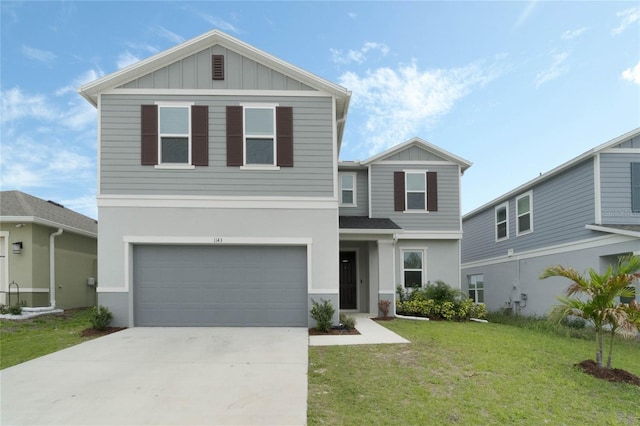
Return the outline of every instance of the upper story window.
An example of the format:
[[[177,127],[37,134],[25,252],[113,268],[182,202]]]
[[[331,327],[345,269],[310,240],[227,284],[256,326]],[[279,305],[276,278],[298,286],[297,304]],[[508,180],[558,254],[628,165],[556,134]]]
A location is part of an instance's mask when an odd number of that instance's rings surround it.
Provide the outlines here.
[[[508,223],[508,202],[495,207],[495,240],[500,241],[509,238]]]
[[[178,106],[169,106],[159,105],[159,164],[191,164],[190,126],[190,105]]]
[[[532,210],[532,193],[530,190],[529,192],[520,196],[516,198],[517,227],[517,235],[522,235],[533,231]]]
[[[340,206],[351,206],[355,207],[357,205],[356,198],[356,173],[340,173],[339,177],[340,179]]]
[[[403,274],[402,276],[404,288],[409,288],[422,287],[424,280],[424,250],[417,250],[411,249],[409,250],[402,250],[403,268],[402,267]]]
[[[158,102],[154,105],[141,105],[141,165],[153,165],[157,168],[194,168],[194,166],[207,166],[209,157],[208,118],[208,106],[182,102]]]
[[[438,210],[438,197],[437,176],[436,172],[408,170],[410,171],[394,172],[394,210],[408,213],[423,212],[434,212]]]
[[[476,303],[484,303],[484,281],[483,274],[468,275],[468,293],[470,298]]]
[[[275,166],[276,152],[277,149],[275,141],[275,106],[269,106],[265,107],[244,107],[244,143],[245,141],[244,152],[245,156],[244,161],[244,165],[270,165]]]
[[[640,212],[640,163],[631,163],[631,176],[632,208],[632,212]]]
[[[272,104],[245,104],[238,106],[226,106],[227,165],[250,169],[267,170],[277,170],[281,167],[293,167],[293,108]]]

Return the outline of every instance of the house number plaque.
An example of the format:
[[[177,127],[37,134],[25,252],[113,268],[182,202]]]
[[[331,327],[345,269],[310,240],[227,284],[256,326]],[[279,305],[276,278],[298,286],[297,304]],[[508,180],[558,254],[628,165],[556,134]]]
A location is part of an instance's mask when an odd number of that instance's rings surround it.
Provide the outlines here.
[[[221,237],[213,237],[212,243],[215,244],[219,244],[223,243],[223,238]]]

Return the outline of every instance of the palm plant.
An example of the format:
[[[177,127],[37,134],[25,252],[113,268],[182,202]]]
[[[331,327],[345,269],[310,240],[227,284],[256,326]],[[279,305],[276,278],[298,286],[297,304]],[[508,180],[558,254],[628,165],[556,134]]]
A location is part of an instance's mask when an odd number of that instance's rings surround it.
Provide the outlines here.
[[[603,274],[599,274],[593,269],[589,270],[588,276],[581,275],[572,268],[568,268],[558,265],[547,268],[539,278],[543,279],[553,277],[563,277],[572,281],[565,292],[565,296],[557,297],[561,304],[555,307],[551,314],[551,318],[560,319],[570,316],[574,316],[582,318],[593,325],[596,336],[596,362],[599,367],[603,367],[603,359],[604,331],[607,326],[611,338],[607,363],[607,368],[611,368],[614,335],[618,332],[632,333],[640,328],[640,313],[637,303],[623,304],[616,304],[616,298],[622,296],[629,296],[633,293],[629,287],[635,279],[640,279],[640,256],[628,256],[620,259],[615,268],[610,265]]]

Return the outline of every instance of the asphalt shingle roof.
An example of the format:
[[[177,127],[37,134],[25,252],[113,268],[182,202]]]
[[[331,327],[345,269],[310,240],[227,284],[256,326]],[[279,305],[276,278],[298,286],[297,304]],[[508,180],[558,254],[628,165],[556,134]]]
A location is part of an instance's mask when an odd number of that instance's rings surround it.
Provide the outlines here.
[[[53,202],[44,200],[16,190],[12,191],[0,191],[0,216],[5,217],[31,217],[67,227],[76,229],[97,235],[97,221]]]
[[[371,230],[382,229],[388,230],[393,229],[403,229],[391,220],[387,218],[370,218],[366,216],[339,216],[339,228],[342,229],[373,229]]]

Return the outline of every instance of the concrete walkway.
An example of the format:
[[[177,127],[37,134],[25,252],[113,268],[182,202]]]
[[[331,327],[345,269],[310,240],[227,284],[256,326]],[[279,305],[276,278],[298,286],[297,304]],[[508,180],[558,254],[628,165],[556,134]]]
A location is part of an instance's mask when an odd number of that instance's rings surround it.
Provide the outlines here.
[[[0,371],[0,424],[5,425],[306,425],[307,397],[308,329],[302,328],[141,328],[128,329],[74,346]]]
[[[315,346],[348,345],[377,344],[386,344],[409,343],[409,341],[386,328],[380,325],[375,321],[369,318],[367,314],[355,314],[350,316],[356,318],[356,324],[355,328],[360,332],[360,335],[338,335],[316,336],[309,336],[309,346]]]

